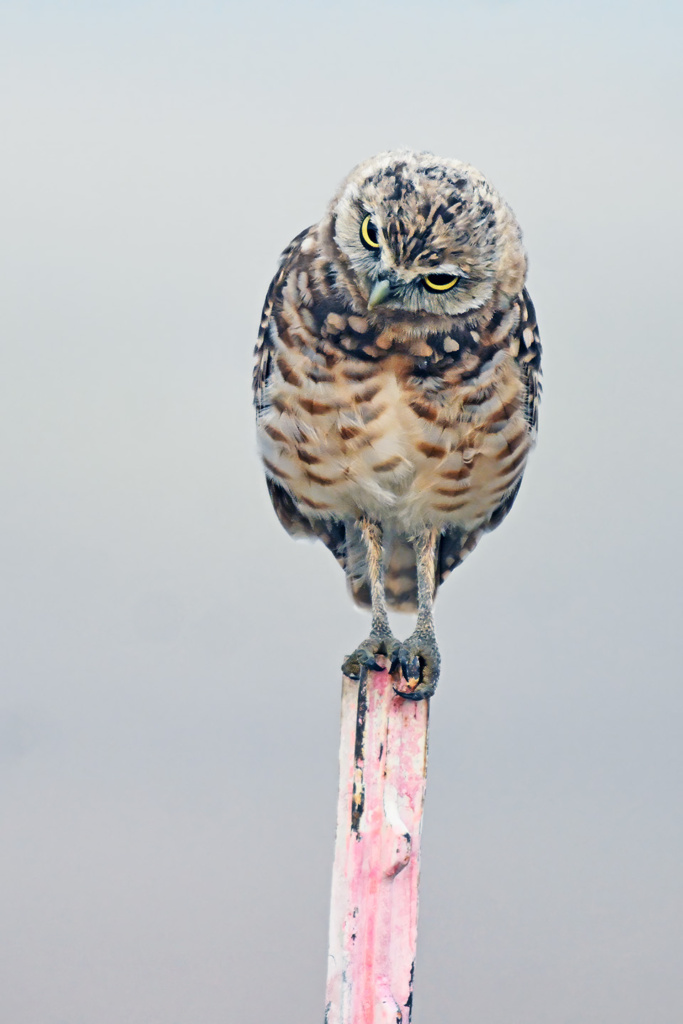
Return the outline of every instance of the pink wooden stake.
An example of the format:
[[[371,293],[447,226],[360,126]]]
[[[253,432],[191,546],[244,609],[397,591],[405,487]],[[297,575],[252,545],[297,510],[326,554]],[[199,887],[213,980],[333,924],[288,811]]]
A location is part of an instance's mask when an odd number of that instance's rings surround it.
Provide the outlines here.
[[[407,1024],[411,1019],[414,964],[416,951],[420,841],[426,774],[429,701],[411,702],[396,695],[387,671],[369,673],[361,685],[344,677],[342,696],[339,797],[332,888],[325,1024]]]

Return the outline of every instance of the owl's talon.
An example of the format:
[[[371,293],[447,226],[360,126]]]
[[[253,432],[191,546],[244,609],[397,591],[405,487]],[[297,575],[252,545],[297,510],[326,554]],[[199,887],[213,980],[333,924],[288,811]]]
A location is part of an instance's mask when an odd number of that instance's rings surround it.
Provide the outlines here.
[[[342,667],[343,674],[352,679],[359,679],[363,670],[368,671],[383,671],[385,666],[376,660],[378,656],[386,657],[389,649],[395,642],[393,637],[371,636],[363,642],[355,651],[344,660]]]
[[[405,699],[416,701],[428,698],[434,694],[439,677],[440,663],[440,656],[435,640],[413,635],[395,650],[391,667],[392,676],[398,676],[393,685],[395,692]],[[406,686],[399,685],[403,678]]]

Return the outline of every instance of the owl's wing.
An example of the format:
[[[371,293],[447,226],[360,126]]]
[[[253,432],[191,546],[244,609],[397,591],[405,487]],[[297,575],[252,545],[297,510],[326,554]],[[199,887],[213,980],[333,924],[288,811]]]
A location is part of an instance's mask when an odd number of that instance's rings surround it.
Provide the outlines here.
[[[347,563],[346,527],[343,521],[332,519],[311,521],[301,512],[286,489],[267,477],[267,486],[274,509],[281,524],[291,536],[316,538],[322,540],[340,564],[345,570]]]
[[[311,229],[307,228],[294,238],[281,255],[277,271],[268,289],[261,317],[258,339],[255,350],[255,362],[253,376],[253,394],[257,414],[267,407],[267,386],[271,371],[273,346],[270,329],[272,311],[279,292],[286,281],[293,263],[296,259],[302,242]],[[344,569],[347,560],[346,529],[341,520],[311,521],[302,513],[285,487],[267,477],[266,482],[273,507],[282,526],[291,536],[318,538],[327,546]]]
[[[266,387],[270,376],[273,347],[269,331],[273,306],[279,291],[285,282],[292,264],[298,254],[302,241],[311,229],[307,228],[294,238],[281,254],[276,273],[268,288],[261,316],[257,342],[254,352],[253,389],[254,405],[259,413],[266,405]]]
[[[520,318],[511,340],[511,349],[519,366],[525,387],[524,412],[532,439],[536,436],[541,390],[541,344],[534,305],[528,292],[525,288],[517,298],[520,309]],[[484,532],[492,530],[498,526],[510,511],[519,491],[522,480],[521,475],[514,486],[494,509],[484,525],[469,534],[457,529],[445,531],[441,536],[436,555],[436,586],[438,587],[450,573],[474,548]]]
[[[541,358],[542,350],[534,305],[528,292],[525,288],[520,297],[520,322],[515,333],[519,346],[516,360],[521,368],[526,388],[525,415],[531,431],[534,437],[537,429],[538,410],[542,388],[541,381]]]

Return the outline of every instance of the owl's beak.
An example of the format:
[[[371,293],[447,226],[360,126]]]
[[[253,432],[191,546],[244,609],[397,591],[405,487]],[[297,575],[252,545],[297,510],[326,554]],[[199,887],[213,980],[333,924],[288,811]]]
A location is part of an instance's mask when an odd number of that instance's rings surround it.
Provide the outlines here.
[[[384,279],[380,279],[375,284],[368,298],[368,310],[371,310],[385,301],[389,296],[392,290],[390,282]]]

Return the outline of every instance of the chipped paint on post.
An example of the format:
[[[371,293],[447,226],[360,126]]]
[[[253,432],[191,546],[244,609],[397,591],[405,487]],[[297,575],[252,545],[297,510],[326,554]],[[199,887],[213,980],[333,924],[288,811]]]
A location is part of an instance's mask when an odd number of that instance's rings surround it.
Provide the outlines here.
[[[340,780],[330,922],[330,935],[325,1024],[409,1024],[411,1017],[414,965],[416,949],[420,842],[426,771],[429,701],[409,702],[395,694],[387,671],[368,673],[362,684],[343,678],[340,757]]]

